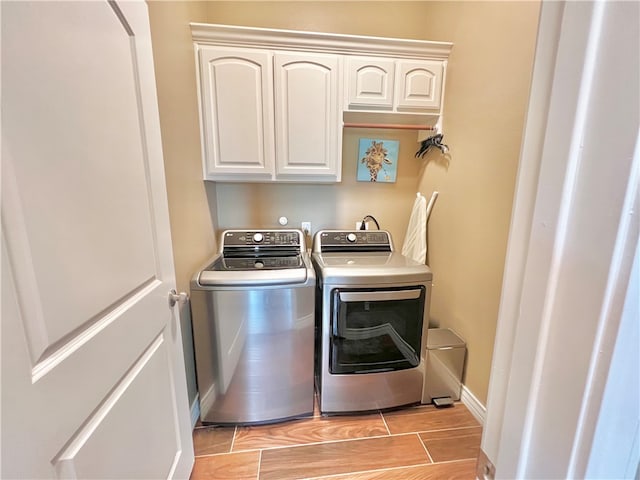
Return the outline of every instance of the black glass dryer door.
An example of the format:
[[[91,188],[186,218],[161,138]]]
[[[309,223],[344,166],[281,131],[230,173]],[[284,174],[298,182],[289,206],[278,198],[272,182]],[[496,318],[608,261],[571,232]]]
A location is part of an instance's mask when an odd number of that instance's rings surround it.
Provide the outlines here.
[[[424,313],[425,295],[425,287],[415,287],[407,289],[368,290],[357,289],[335,289],[332,293],[332,324],[330,352],[330,370],[331,374],[366,373],[398,370],[415,367],[419,365]]]

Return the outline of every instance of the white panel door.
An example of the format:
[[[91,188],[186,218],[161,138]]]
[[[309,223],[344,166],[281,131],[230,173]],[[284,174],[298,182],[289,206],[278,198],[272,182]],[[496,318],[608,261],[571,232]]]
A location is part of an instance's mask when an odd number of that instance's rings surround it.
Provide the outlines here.
[[[396,102],[396,107],[398,111],[425,110],[438,110],[441,104],[442,88],[444,65],[442,61],[413,61],[403,60],[398,62],[396,73],[396,90],[395,94]]]
[[[337,55],[309,53],[284,53],[278,52],[274,54],[276,145],[276,178],[286,180],[306,177],[318,181],[340,181],[341,129],[342,121],[339,109],[340,101],[339,68],[340,62]]]
[[[205,160],[205,179],[214,180],[236,179],[247,180],[271,179],[274,159],[273,132],[273,81],[270,51],[204,46],[199,48],[201,104],[203,109],[201,114],[204,145],[203,153]]]
[[[179,324],[176,311],[167,306],[167,293],[175,285],[147,7],[143,1],[117,3],[109,2],[2,2],[2,311],[1,478],[92,478],[131,479],[188,478],[194,460]]]

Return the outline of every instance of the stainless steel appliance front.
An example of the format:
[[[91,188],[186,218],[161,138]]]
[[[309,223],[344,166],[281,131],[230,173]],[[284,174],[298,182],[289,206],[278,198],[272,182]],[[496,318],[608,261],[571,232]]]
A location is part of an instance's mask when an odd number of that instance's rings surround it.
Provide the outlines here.
[[[425,364],[424,347],[426,343],[432,273],[429,268],[393,251],[390,235],[383,231],[322,231],[315,235],[313,260],[318,276],[316,327],[316,382],[321,413],[338,413],[384,409],[421,402]]]
[[[269,423],[289,418],[312,415],[314,394],[313,370],[315,274],[305,247],[303,233],[296,230],[233,230],[223,232],[220,253],[195,275],[191,284],[191,296],[195,353],[202,423],[225,424],[250,424]]]

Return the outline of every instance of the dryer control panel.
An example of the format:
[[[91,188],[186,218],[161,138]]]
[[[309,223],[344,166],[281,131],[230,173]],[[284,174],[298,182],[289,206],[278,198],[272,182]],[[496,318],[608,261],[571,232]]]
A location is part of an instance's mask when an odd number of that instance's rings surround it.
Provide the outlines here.
[[[392,252],[393,248],[389,232],[382,230],[371,231],[369,230],[325,230],[317,233],[314,239],[313,252],[324,252],[381,251]]]

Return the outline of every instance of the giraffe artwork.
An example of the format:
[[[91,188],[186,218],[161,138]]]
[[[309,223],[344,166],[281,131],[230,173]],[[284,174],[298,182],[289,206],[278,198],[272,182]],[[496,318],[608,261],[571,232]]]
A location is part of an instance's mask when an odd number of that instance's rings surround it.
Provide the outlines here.
[[[364,139],[360,139],[359,157],[357,179],[358,181],[381,182],[395,182],[396,178],[398,151],[398,141],[388,140]]]

